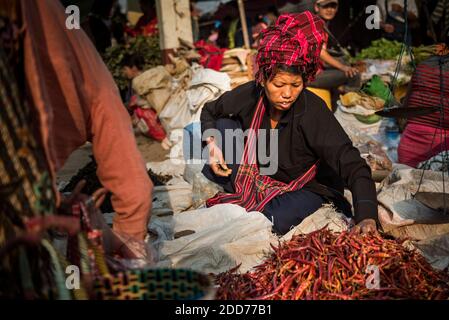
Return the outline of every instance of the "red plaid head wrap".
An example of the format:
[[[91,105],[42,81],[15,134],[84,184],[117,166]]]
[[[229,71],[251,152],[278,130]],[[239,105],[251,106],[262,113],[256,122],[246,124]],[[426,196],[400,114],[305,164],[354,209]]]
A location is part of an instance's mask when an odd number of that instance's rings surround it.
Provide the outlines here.
[[[324,28],[324,21],[315,15],[307,11],[299,14],[285,14],[280,16],[277,20],[275,25],[266,29],[262,32],[260,45],[257,56],[257,62],[259,70],[256,76],[256,81],[260,83],[264,81],[264,76],[267,70],[270,74],[276,65],[298,66],[304,75],[306,82],[314,81],[316,73],[321,69],[320,56],[323,42],[327,40],[327,34]]]

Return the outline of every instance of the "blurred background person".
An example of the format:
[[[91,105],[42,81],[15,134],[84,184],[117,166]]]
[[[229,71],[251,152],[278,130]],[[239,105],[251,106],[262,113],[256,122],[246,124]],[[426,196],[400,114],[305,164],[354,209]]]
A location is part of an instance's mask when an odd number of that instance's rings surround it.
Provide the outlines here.
[[[383,31],[382,36],[389,40],[394,40],[402,42],[404,41],[406,28],[405,21],[405,5],[404,0],[377,0],[377,4],[381,12],[381,27]],[[415,0],[407,0],[407,16],[410,30],[417,25],[419,13]],[[411,45],[412,39],[412,32],[408,32],[406,40],[407,44]]]
[[[200,39],[200,33],[199,20],[201,16],[201,11],[197,6],[197,2],[199,2],[195,0],[191,0],[190,3],[190,8],[192,27],[193,37],[193,41],[196,42]]]
[[[233,13],[229,27],[228,32],[228,48],[230,49],[242,47],[244,46],[244,42],[243,29],[240,17],[238,5],[237,1],[233,1],[229,4],[233,7]],[[248,30],[252,30],[252,24],[249,18],[247,16],[246,21]]]
[[[158,117],[155,109],[151,106],[147,100],[135,93],[132,87],[132,80],[140,75],[144,72],[145,62],[142,56],[138,54],[126,54],[122,61],[122,73],[129,81],[129,87],[126,105],[133,118],[133,122],[142,134],[159,142],[164,150],[169,150],[172,145],[168,139],[165,131]]]
[[[113,39],[118,44],[123,44],[126,42],[125,33],[126,28],[128,21],[126,14],[122,12],[122,8],[119,2],[116,1],[114,6],[113,7],[113,11],[111,19],[111,31]]]
[[[155,0],[140,0],[139,2],[140,8],[143,14],[139,19],[134,28],[135,35],[152,35],[157,33],[157,16]]]
[[[256,24],[252,29],[252,48],[257,48],[259,43],[259,38],[262,31],[269,27],[269,20],[268,22],[264,15],[259,15],[255,18],[255,22]]]
[[[441,32],[440,39],[444,41],[446,41],[449,36],[449,0],[439,0],[433,12],[432,13],[431,18],[433,23],[436,24],[440,23],[441,25]]]
[[[315,0],[300,0],[298,6],[298,12],[300,13],[305,11],[309,11],[313,13],[314,11],[314,4]]]
[[[100,54],[104,54],[107,48],[111,47],[112,43],[112,34],[111,30],[112,22],[111,18],[116,0],[95,0],[92,6],[91,10],[89,14],[86,22],[83,26],[83,28],[90,38],[94,44],[97,50]]]
[[[328,34],[328,40],[324,45],[320,57],[323,64],[323,70],[317,75],[316,80],[309,84],[311,87],[327,89],[331,91],[332,97],[332,105],[335,106],[339,96],[342,91],[357,91],[360,87],[361,83],[360,76],[357,69],[351,67],[347,62],[345,58],[346,53],[338,41],[338,39],[330,32],[327,26],[325,28]],[[326,26],[336,16],[339,4],[338,0],[317,0],[315,3],[315,13],[326,22]]]

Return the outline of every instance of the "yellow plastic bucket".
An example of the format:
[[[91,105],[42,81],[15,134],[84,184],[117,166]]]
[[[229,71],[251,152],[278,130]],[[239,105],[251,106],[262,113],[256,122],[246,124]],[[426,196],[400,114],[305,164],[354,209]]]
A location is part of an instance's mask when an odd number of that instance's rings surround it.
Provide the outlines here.
[[[329,109],[330,110],[332,111],[331,93],[329,90],[325,89],[308,87],[307,89],[318,96],[322,99],[323,99]]]

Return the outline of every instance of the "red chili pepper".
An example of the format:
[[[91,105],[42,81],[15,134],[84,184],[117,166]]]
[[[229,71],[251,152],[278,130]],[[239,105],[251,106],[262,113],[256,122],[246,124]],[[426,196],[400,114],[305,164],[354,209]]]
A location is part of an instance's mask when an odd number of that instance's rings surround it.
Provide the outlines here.
[[[236,274],[237,268],[217,277],[218,290],[217,297],[221,299],[280,299],[396,299],[400,298],[425,299],[449,299],[449,280],[447,274],[434,271],[418,252],[406,250],[400,241],[387,240],[375,235],[361,236],[353,232],[343,232],[338,235],[323,229],[307,235],[295,236],[289,241],[273,248],[273,254],[262,264],[254,268],[254,271],[242,275]],[[370,290],[365,286],[366,268],[369,264],[377,265],[380,271],[381,283],[384,287],[379,290]]]
[[[311,282],[310,280],[305,280],[307,281],[302,282],[300,286],[299,286],[294,294],[294,300],[299,300],[302,296],[307,288],[309,287]]]
[[[349,270],[351,271],[352,269],[352,267],[343,259],[339,257],[337,259],[338,263],[339,262]]]

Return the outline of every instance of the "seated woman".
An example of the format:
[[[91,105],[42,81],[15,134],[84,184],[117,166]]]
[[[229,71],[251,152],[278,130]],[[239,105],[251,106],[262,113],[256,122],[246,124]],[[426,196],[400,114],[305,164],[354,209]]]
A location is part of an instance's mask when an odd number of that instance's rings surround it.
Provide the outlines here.
[[[362,232],[376,231],[377,204],[375,187],[370,169],[323,101],[305,88],[318,72],[321,47],[326,36],[321,19],[309,12],[280,16],[274,26],[270,27],[263,32],[257,58],[259,69],[256,80],[243,85],[223,95],[218,99],[205,105],[201,115],[202,130],[209,147],[209,164],[205,165],[203,172],[209,179],[223,186],[227,194],[220,194],[208,200],[207,205],[211,206],[222,203],[232,203],[242,206],[248,211],[261,211],[273,224],[274,232],[284,234],[318,209],[325,203],[332,202],[347,215],[351,215],[350,205],[342,196],[345,184],[352,190],[356,220]],[[270,150],[270,156],[274,156],[277,169],[266,175],[261,174],[268,168],[264,160],[256,155],[256,142],[259,147],[277,145],[279,150]],[[237,137],[236,149],[244,148],[241,159],[229,159],[229,147],[224,148],[224,157],[220,147]],[[229,130],[249,130],[246,142],[242,134],[237,133],[229,139]],[[260,141],[264,130],[268,132],[266,141]],[[215,136],[209,133],[215,130]]]

